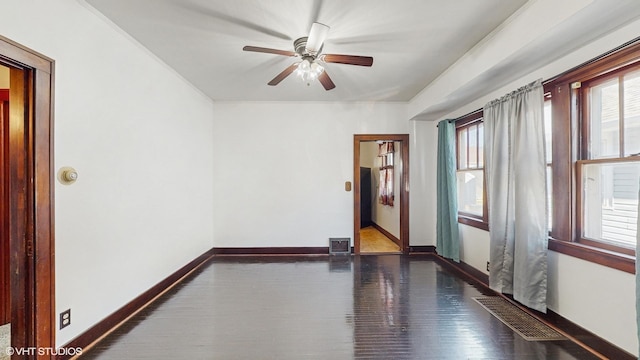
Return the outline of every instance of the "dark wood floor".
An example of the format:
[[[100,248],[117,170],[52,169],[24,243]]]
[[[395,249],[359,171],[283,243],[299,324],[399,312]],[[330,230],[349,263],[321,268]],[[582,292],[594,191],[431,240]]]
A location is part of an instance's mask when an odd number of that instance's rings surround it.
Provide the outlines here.
[[[158,301],[142,311],[83,355],[81,359],[433,359],[591,359],[596,357],[571,341],[539,342],[525,341],[471,299],[484,291],[459,278],[442,267],[429,256],[380,255],[348,257],[216,257],[195,272],[190,278],[172,289]]]

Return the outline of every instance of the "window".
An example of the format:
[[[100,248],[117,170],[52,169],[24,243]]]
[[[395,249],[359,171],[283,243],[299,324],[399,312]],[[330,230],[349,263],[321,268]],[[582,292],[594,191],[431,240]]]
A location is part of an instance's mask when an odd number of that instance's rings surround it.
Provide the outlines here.
[[[635,249],[638,211],[638,179],[640,179],[640,120],[640,68],[625,69],[582,83],[580,96],[584,106],[581,126],[583,133],[582,153],[581,160],[577,161],[580,236],[581,241],[593,245],[600,245],[612,250]]]
[[[379,183],[378,196],[380,204],[390,206],[394,206],[394,152],[395,154],[394,146],[394,142],[383,142],[378,145],[379,150],[378,154],[379,164],[378,162],[379,172]]]
[[[548,158],[550,170],[549,188],[551,192],[551,223],[549,249],[631,273],[635,272],[635,255],[638,209],[638,184],[640,173],[640,41],[636,41],[577,67],[546,83],[545,88],[550,96],[549,110],[545,111],[551,121],[551,154]]]
[[[456,124],[457,168],[457,187],[459,222],[482,228],[487,229],[487,214],[485,197],[484,176],[484,127],[482,121],[482,110],[471,114],[458,120]]]
[[[549,249],[631,273],[635,272],[635,252],[637,228],[640,169],[640,39],[616,49],[545,82],[544,114],[546,147],[549,226]],[[458,222],[488,230],[486,192],[484,185],[484,165],[482,109],[456,120],[457,136],[457,184],[459,208]]]

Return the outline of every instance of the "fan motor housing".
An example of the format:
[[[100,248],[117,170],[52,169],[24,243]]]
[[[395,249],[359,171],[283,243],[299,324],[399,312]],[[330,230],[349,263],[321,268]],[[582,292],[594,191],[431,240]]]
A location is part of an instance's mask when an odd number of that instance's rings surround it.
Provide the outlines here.
[[[309,56],[315,59],[317,55],[321,53],[324,43],[321,47],[316,53],[312,53],[308,52],[306,48],[308,37],[302,37],[295,40],[294,41],[294,49],[297,54],[302,57]]]
[[[306,46],[308,37],[302,37],[295,40],[294,41],[294,46],[295,52],[301,56],[307,55]]]

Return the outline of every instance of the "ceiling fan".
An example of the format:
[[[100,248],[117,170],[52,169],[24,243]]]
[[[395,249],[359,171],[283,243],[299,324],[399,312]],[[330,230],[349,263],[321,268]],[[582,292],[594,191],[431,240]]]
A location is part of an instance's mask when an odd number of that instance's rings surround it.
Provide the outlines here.
[[[328,90],[335,88],[335,85],[323,67],[319,62],[364,66],[371,67],[373,62],[373,57],[352,55],[332,54],[322,54],[322,50],[324,42],[328,34],[329,26],[316,22],[312,26],[308,37],[303,37],[296,39],[293,43],[294,47],[294,51],[290,51],[259,47],[251,46],[244,46],[242,50],[246,51],[268,53],[279,55],[295,57],[300,57],[301,61],[296,62],[288,67],[269,82],[268,85],[273,86],[277,85],[294,71],[309,85],[311,81],[318,79],[325,89]]]

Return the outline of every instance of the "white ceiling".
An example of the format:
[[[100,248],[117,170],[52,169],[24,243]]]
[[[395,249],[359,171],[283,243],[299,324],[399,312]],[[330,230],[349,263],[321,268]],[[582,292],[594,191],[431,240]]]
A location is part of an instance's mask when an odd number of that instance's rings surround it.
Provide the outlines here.
[[[507,84],[552,61],[640,17],[640,0],[305,0],[85,0],[215,101],[394,101],[409,102],[409,118],[435,119],[480,96]],[[308,86],[292,74],[275,87],[266,84],[297,59],[289,57],[242,51],[243,46],[248,45],[293,51],[293,39],[307,35],[314,21],[331,26],[323,53],[373,56],[374,62],[371,68],[331,63],[324,66],[337,87],[327,92],[319,83]]]
[[[377,100],[386,101],[408,101],[466,52],[519,8],[527,0],[396,0],[392,1],[374,0],[234,0],[86,0],[94,7],[131,35],[206,94],[215,100],[298,101],[331,101],[336,100],[359,101]],[[327,53],[371,56],[375,59],[372,68],[329,63],[324,67],[336,85],[335,89],[326,92],[319,83],[309,87],[292,75],[275,87],[266,85],[270,80],[296,60],[290,57],[241,51],[245,44],[293,51],[293,40],[308,34],[311,25],[315,20],[331,27],[323,52]]]

